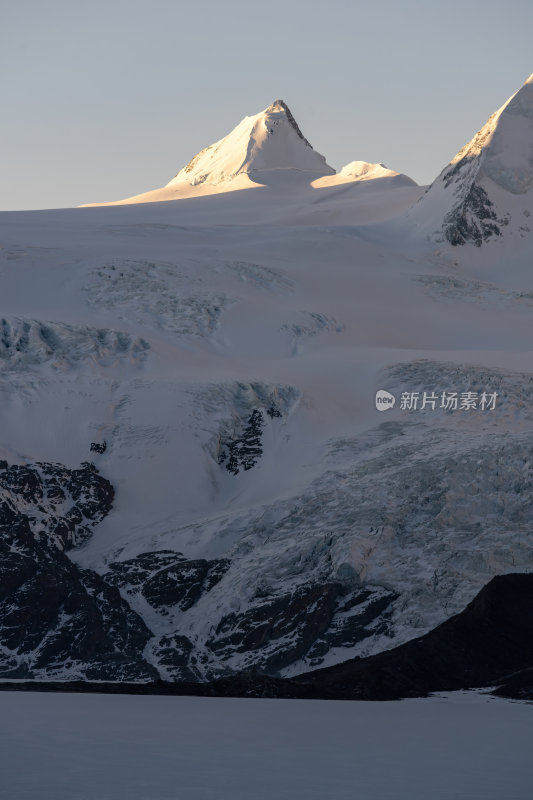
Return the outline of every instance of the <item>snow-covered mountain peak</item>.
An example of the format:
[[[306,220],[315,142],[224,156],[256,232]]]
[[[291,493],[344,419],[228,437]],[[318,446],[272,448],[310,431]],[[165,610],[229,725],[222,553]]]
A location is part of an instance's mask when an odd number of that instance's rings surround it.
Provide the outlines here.
[[[284,114],[287,120],[297,134],[307,146],[312,148],[312,146],[309,142],[303,135],[294,117],[287,104],[281,99],[276,99],[264,112],[265,115]]]
[[[324,156],[315,151],[303,134],[287,104],[282,99],[277,99],[265,109],[253,116],[247,116],[226,136],[201,150],[163,187],[109,203],[98,203],[89,205],[119,205],[166,201],[202,195],[223,193],[266,185],[295,183],[299,187],[304,182],[309,184],[319,177],[335,175],[335,170],[327,164]]]
[[[504,228],[523,237],[530,232],[527,220],[533,211],[533,199],[529,193],[533,190],[533,74],[514,95],[494,113],[467,144],[455,155],[433,183],[414,211],[414,216],[423,220],[426,215],[430,226],[440,225],[445,238],[454,246],[468,242],[479,245],[493,237],[502,236]]]
[[[533,184],[533,76],[530,76],[518,92],[511,96],[505,104],[493,114],[473,138],[451,160],[450,165],[457,164],[465,159],[483,155],[483,165],[485,172],[493,181],[512,193],[525,193]]]
[[[230,181],[242,174],[258,177],[257,173],[262,173],[277,170],[290,170],[303,173],[312,173],[316,176],[335,173],[333,169],[327,164],[324,157],[315,151],[302,133],[286,102],[278,99],[258,114],[245,117],[228,135],[199,152],[166,186],[173,187],[182,184],[197,186],[201,184],[216,185]]]
[[[355,180],[369,180],[379,178],[392,178],[401,174],[386,167],[382,162],[377,163],[373,163],[362,161],[353,161],[342,167],[338,174],[341,176]]]
[[[318,188],[332,187],[347,184],[359,185],[365,182],[368,187],[380,188],[378,190],[406,187],[417,187],[416,183],[406,175],[387,168],[382,162],[377,163],[355,160],[343,166],[339,172],[334,175],[325,176],[313,181],[313,187]]]
[[[388,170],[383,163],[372,163],[364,161],[358,161],[356,160],[344,165],[339,172],[339,174],[357,178],[369,177],[371,175],[375,176],[378,173],[388,172],[392,174],[392,171]]]

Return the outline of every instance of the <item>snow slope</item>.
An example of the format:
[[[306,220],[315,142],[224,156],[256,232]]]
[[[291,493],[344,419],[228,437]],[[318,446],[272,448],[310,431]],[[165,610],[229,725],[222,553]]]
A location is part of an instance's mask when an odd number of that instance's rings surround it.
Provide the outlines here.
[[[464,798],[470,800],[527,800],[531,795],[530,770],[531,706],[467,693],[420,700],[381,703],[167,697],[21,693],[1,692],[0,711],[9,724],[1,727],[0,746],[3,754],[2,789],[11,800],[63,800],[105,798],[109,800],[165,800],[178,797],[182,800],[272,800],[323,800],[330,797],[347,800],[356,796],[362,800],[414,800]]]
[[[0,457],[11,465],[60,464],[71,470],[90,460],[115,489],[114,506],[68,556],[91,585],[104,581],[123,641],[133,629],[151,634],[140,655],[138,634],[130,680],[152,669],[165,677],[202,679],[246,668],[288,675],[391,647],[423,633],[462,609],[495,573],[530,570],[533,560],[531,501],[533,355],[529,347],[533,301],[530,238],[511,245],[503,236],[483,259],[478,248],[434,247],[404,213],[424,189],[370,167],[349,167],[351,180],[317,188],[311,167],[319,161],[280,105],[246,123],[248,134],[271,117],[280,122],[246,164],[262,168],[227,181],[208,152],[200,160],[221,180],[223,191],[203,196],[190,184],[183,199],[54,211],[0,214],[0,396],[1,402]],[[495,410],[402,410],[402,392],[498,392]],[[50,675],[31,636],[14,647],[7,631],[0,631],[2,675],[15,663],[35,677]],[[293,178],[228,192],[224,187],[296,161],[305,152],[306,180]],[[5,499],[31,529],[21,483],[5,478]],[[397,404],[384,414],[376,409],[374,397],[379,388],[396,394]],[[54,676],[84,675],[83,662],[63,669],[54,662]],[[27,528],[16,544],[22,564],[30,546]],[[41,541],[39,553],[56,564],[59,554]],[[60,615],[56,625],[68,643],[69,619]]]

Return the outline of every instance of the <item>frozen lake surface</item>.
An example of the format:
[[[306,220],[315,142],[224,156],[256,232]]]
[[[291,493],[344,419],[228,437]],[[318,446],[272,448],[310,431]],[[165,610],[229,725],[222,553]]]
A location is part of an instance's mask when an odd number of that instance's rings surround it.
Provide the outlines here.
[[[245,800],[411,800],[527,800],[532,797],[531,746],[533,730],[533,705],[462,693],[428,699],[393,702],[345,702],[107,695],[0,692],[0,713],[3,721],[0,745],[0,797],[4,800]]]

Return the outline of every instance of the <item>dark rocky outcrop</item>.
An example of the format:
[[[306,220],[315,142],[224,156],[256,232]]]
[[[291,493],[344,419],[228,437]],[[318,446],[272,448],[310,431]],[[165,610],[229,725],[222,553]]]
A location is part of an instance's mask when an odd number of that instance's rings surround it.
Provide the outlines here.
[[[353,645],[375,632],[366,627],[378,619],[397,596],[379,587],[356,590],[348,594],[340,583],[326,583],[319,585],[303,585],[293,591],[255,602],[251,601],[246,611],[227,615],[220,621],[212,636],[206,643],[208,648],[217,655],[221,662],[230,661],[234,652],[249,654],[247,661],[249,667],[271,675],[305,657],[310,665],[318,664],[331,647]],[[378,624],[385,626],[386,622],[382,618]]]
[[[152,647],[153,655],[161,669],[170,677],[175,681],[197,681],[201,679],[201,675],[194,666],[196,659],[192,654],[194,649],[193,643],[186,636],[178,634],[171,634],[161,636]]]
[[[10,465],[5,461],[0,461],[0,496],[13,508],[17,508],[27,519],[36,536],[48,538],[51,544],[66,550],[81,544],[91,536],[92,526],[102,520],[108,513],[112,506],[114,491],[110,483],[99,474],[93,464],[85,462],[78,469],[70,470],[60,464],[38,463],[31,465]]]
[[[483,687],[501,696],[525,699],[533,698],[533,574],[510,574],[492,579],[463,611],[425,635],[394,649],[367,658],[353,659],[329,668],[307,673],[288,680],[247,672],[206,683],[155,681],[143,684],[90,684],[81,682],[46,684],[0,684],[0,689],[118,692],[140,694],[175,694],[208,696],[267,697],[382,700],[421,696],[434,692]]]
[[[80,469],[70,470],[58,464],[38,464],[27,466],[8,466],[6,462],[0,462],[0,674],[5,677],[81,676],[87,679],[123,680],[149,680],[157,676],[157,671],[144,660],[142,652],[151,634],[140,617],[129,608],[117,589],[108,585],[95,571],[80,569],[64,552],[90,536],[92,526],[107,514],[112,504],[113,488],[90,464],[83,464]]]
[[[216,445],[216,458],[219,465],[224,465],[227,471],[236,476],[241,470],[246,471],[251,469],[257,464],[263,453],[263,440],[264,426],[269,423],[265,420],[265,414],[271,420],[276,420],[282,418],[283,414],[275,401],[267,401],[259,408],[255,408],[249,415],[234,419],[219,436]],[[259,391],[260,387],[256,385],[255,393]],[[255,388],[252,383],[249,388]]]
[[[473,183],[460,204],[452,209],[445,217],[443,223],[443,229],[446,239],[454,246],[463,245],[469,242],[479,247],[493,236],[501,236],[503,227],[509,223],[509,217],[498,217],[493,205],[486,191],[478,183]]]
[[[388,634],[389,612],[394,601],[398,598],[397,594],[382,587],[371,587],[367,586],[338,597],[336,608],[329,627],[324,633],[317,637],[307,654],[307,660],[310,666],[318,665],[331,648],[342,647],[351,647],[371,636],[382,634]]]
[[[203,559],[191,560],[174,551],[156,551],[142,554],[132,559],[110,564],[105,578],[111,585],[119,587],[131,593],[140,592],[150,605],[164,613],[168,613],[169,609],[176,607],[184,611],[192,607],[203,594],[211,590],[221,579],[231,564],[228,559],[207,560]]]
[[[219,464],[225,463],[226,469],[236,476],[242,468],[246,472],[256,464],[263,452],[261,439],[263,430],[263,417],[262,412],[256,409],[251,414],[241,436],[234,439],[222,442],[219,458]]]
[[[206,645],[222,659],[231,657],[234,652],[245,653],[259,651],[253,667],[265,672],[274,672],[304,656],[317,637],[327,629],[333,616],[337,597],[341,587],[336,584],[298,588],[293,594],[283,595],[253,607],[239,614],[229,614],[220,621],[212,638]]]
[[[108,442],[104,441],[101,443],[95,442],[91,442],[90,446],[90,450],[91,452],[95,452],[98,454],[104,454],[107,448],[107,443]]]

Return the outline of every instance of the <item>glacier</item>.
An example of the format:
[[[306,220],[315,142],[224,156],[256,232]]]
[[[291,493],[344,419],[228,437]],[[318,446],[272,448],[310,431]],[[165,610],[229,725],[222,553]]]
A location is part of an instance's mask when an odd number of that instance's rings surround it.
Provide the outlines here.
[[[0,490],[6,538],[16,519],[18,535],[6,544],[5,577],[19,560],[34,559],[37,573],[3,589],[4,624],[0,623],[0,676],[9,677],[115,680],[209,680],[247,670],[288,677],[394,647],[428,631],[462,609],[498,573],[531,572],[533,557],[531,510],[533,478],[533,356],[529,347],[533,296],[528,218],[533,206],[522,162],[505,158],[505,169],[518,165],[523,184],[500,170],[503,142],[520,143],[512,119],[528,126],[531,79],[489,126],[428,190],[383,165],[355,160],[336,174],[303,136],[285,103],[277,101],[204,151],[162,189],[90,208],[0,213],[0,402]],[[404,393],[497,393],[495,409],[401,408]],[[109,486],[113,498],[90,510],[67,490],[58,506],[48,477],[81,475],[85,484]],[[55,594],[44,621],[30,625],[43,577],[67,582],[80,602],[74,615]],[[495,237],[482,234],[490,220],[462,201],[487,195],[501,229]],[[99,649],[65,657],[85,624],[98,633]],[[376,391],[390,391],[399,401],[385,415],[375,410]],[[461,202],[461,217],[451,238],[442,232],[451,219]],[[15,642],[9,620],[18,619],[23,633]],[[68,547],[58,531],[69,530]]]

